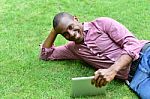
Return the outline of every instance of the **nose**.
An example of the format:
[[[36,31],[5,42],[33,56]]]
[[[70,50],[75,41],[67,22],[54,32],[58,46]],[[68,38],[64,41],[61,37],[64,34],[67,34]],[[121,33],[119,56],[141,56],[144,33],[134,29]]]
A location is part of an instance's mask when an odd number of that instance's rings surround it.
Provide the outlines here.
[[[76,34],[75,31],[68,31],[71,38],[74,37],[75,37]]]

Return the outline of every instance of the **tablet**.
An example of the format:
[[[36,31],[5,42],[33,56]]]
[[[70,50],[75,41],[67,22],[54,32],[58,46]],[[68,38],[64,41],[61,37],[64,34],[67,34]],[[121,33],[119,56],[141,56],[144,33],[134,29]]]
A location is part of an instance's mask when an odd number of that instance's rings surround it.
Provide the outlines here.
[[[89,76],[91,77],[82,77],[72,78],[72,91],[71,96],[74,97],[83,96],[98,95],[102,94],[105,95],[106,90],[106,86],[104,86],[100,88],[98,88],[91,84],[91,79],[95,77],[93,76]]]

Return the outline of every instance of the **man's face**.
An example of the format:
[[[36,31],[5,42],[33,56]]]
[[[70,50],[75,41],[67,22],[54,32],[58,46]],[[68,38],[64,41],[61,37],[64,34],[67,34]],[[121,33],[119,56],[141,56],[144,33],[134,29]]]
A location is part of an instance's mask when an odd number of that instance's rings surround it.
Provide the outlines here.
[[[77,19],[72,19],[67,17],[63,17],[60,21],[60,22],[56,28],[55,29],[56,33],[60,34],[65,38],[70,41],[74,41],[75,43],[79,43],[83,42],[83,25],[76,20]]]

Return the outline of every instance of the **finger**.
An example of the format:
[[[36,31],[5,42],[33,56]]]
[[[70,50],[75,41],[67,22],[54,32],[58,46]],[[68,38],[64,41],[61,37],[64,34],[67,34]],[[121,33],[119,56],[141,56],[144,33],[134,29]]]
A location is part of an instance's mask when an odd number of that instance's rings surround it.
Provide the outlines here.
[[[100,73],[101,71],[101,69],[97,70],[94,74],[96,75]]]
[[[98,71],[94,72],[95,75],[99,74],[98,73]]]
[[[98,84],[97,83],[97,82],[99,78],[99,74],[98,74],[94,76],[94,82],[96,88]]]
[[[109,82],[105,82],[101,85],[104,86]]]
[[[95,77],[91,79],[91,84],[94,85],[95,84],[98,77],[98,74],[94,76]]]
[[[102,76],[100,70],[101,69],[97,70],[95,73],[95,77],[94,75],[95,82],[93,83],[95,83],[95,87],[99,87],[99,83],[102,78]]]
[[[109,82],[105,79],[107,78],[104,78],[104,82],[103,82],[102,86],[104,86]]]
[[[94,80],[97,81],[99,76],[99,74],[97,74],[94,76]]]
[[[99,86],[97,87],[101,87],[104,81],[102,78],[99,83]]]
[[[104,78],[102,78],[99,83],[99,87],[101,87],[106,83],[106,79]]]
[[[98,87],[99,87],[100,82],[102,78],[101,74],[100,76],[99,74],[97,81],[96,79],[96,83],[95,86]]]

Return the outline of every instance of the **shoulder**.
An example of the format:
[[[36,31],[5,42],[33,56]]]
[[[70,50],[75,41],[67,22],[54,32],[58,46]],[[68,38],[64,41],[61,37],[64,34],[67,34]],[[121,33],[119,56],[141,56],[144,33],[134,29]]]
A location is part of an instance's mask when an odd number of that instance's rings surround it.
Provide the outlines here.
[[[110,17],[99,17],[91,21],[85,22],[83,23],[85,24],[98,23],[107,23],[105,22],[109,23],[107,22],[117,21]]]
[[[89,23],[90,26],[98,29],[105,30],[106,28],[109,29],[112,23],[114,23],[115,20],[109,17],[99,17],[94,20],[90,22]]]
[[[107,23],[105,22],[109,23],[107,22],[117,21],[115,19],[108,17],[99,17],[94,20],[90,22],[96,22]]]

